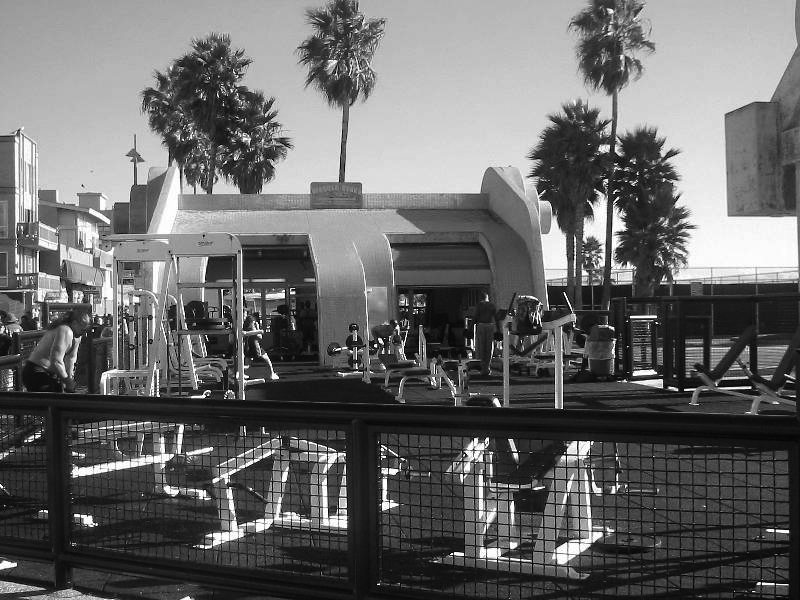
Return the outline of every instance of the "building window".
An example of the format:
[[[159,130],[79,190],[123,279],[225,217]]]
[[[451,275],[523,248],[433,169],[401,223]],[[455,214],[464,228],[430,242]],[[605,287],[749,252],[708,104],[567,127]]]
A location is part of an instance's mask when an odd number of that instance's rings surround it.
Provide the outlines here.
[[[8,201],[0,201],[0,238],[9,238],[8,210]]]
[[[19,256],[20,262],[20,267],[18,271],[22,273],[34,273],[38,272],[38,268],[36,264],[36,257],[32,252],[22,251]]]
[[[8,252],[0,252],[0,288],[8,288]]]

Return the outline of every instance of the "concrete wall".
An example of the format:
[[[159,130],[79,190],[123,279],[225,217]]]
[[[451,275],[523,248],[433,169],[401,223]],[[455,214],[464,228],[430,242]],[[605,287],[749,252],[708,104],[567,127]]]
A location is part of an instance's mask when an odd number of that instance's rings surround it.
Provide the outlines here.
[[[725,115],[726,172],[727,178],[727,203],[729,216],[767,216],[786,213],[786,206],[779,193],[778,184],[781,173],[781,161],[779,153],[779,106],[772,102],[754,102]]]
[[[797,195],[800,190],[800,0],[795,3],[795,25],[797,46],[769,102],[755,102],[725,115],[725,127],[728,215],[733,216],[793,216],[797,221],[798,251],[800,251],[800,205],[797,201]]]
[[[510,298],[513,293],[535,295],[546,307],[548,303],[543,253],[541,239],[541,230],[538,197],[533,189],[527,192],[520,171],[513,167],[494,167],[486,170],[481,187],[481,193],[488,195],[490,210],[495,214],[523,240],[530,259],[529,265],[504,265],[504,269],[496,272],[497,274],[508,273],[507,278],[496,278],[494,293],[497,299]],[[508,268],[524,266],[525,272],[514,275]],[[530,288],[524,289],[527,284]]]

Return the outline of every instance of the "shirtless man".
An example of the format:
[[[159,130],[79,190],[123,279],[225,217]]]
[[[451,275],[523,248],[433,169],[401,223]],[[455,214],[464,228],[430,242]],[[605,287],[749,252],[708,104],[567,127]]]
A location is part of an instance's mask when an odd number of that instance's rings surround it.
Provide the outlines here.
[[[90,330],[92,324],[90,316],[86,311],[79,310],[70,312],[52,323],[27,360],[22,370],[22,380],[27,392],[60,392],[75,393],[76,386],[73,375],[79,347],[83,334]]]

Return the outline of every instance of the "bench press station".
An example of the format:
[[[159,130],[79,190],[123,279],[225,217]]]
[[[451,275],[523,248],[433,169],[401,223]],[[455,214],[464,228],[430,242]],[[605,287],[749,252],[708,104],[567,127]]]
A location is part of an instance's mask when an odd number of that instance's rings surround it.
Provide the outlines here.
[[[445,471],[451,480],[463,487],[464,511],[464,551],[450,554],[437,561],[444,564],[525,574],[535,574],[573,579],[587,578],[568,564],[602,537],[605,532],[595,528],[592,519],[588,460],[592,441],[571,441],[557,451],[545,455],[539,470],[523,476],[504,476],[498,473],[494,464],[498,442],[488,437],[475,437]],[[546,500],[540,525],[529,549],[522,548],[523,538],[516,515],[518,498],[525,493],[543,494]],[[496,398],[481,397],[468,400],[469,405],[501,406]],[[507,445],[517,467],[521,467],[514,440],[508,439]],[[494,543],[488,544],[489,528],[495,525]]]

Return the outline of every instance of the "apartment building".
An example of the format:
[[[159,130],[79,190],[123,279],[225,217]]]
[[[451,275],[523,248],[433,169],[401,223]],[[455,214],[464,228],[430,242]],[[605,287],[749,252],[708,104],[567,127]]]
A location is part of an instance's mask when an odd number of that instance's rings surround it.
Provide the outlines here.
[[[79,194],[77,204],[61,203],[56,190],[39,190],[38,179],[39,166],[37,144],[20,129],[10,135],[0,135],[0,309],[19,315],[27,311],[37,313],[41,302],[91,301],[96,312],[105,312],[111,308],[103,305],[104,285],[110,296],[109,278],[105,273],[110,267],[109,256],[98,248],[99,232],[110,226],[108,199],[101,193]]]

